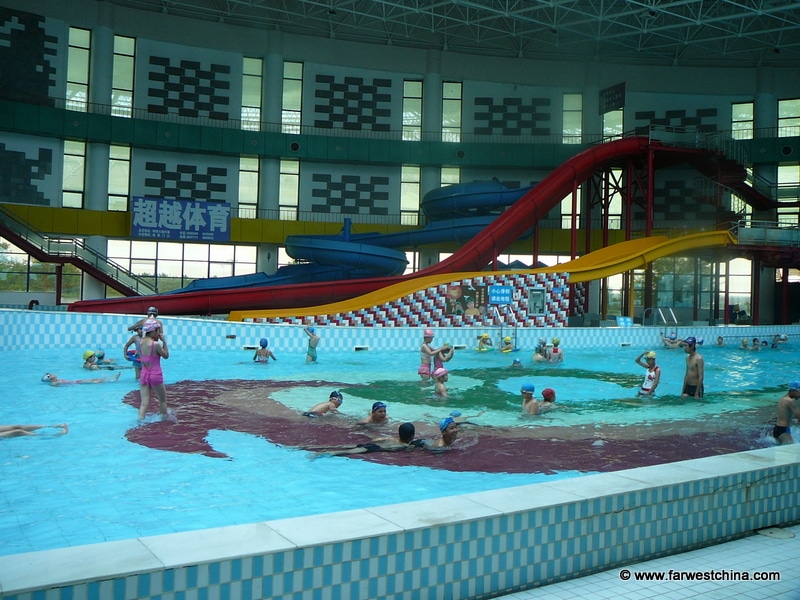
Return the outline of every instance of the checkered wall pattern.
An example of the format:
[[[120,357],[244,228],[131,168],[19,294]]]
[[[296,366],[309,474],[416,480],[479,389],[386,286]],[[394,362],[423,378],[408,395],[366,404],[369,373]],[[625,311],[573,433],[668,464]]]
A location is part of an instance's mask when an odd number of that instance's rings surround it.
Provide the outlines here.
[[[13,203],[49,206],[50,202],[36,186],[34,182],[44,180],[46,176],[52,174],[53,158],[53,153],[51,149],[39,148],[37,159],[29,159],[24,152],[9,150],[5,144],[0,143],[0,172],[4,173],[0,180],[0,197],[4,202]]]
[[[339,81],[335,76],[318,74],[315,79],[316,87],[314,94],[314,126],[322,128],[339,128],[348,130],[381,131],[391,131],[391,100],[392,80],[379,78],[368,80],[362,77],[345,77]]]
[[[55,89],[56,83],[55,79],[56,69],[52,64],[57,53],[58,38],[45,32],[45,17],[21,11],[0,7],[0,96],[4,99],[53,106],[54,102],[50,97],[50,90]]]
[[[716,120],[718,112],[716,108],[698,108],[692,115],[686,109],[666,110],[663,116],[657,116],[656,111],[642,111],[636,112],[634,118],[637,130],[647,132],[649,126],[654,125],[669,127],[685,127],[702,132],[717,132]]]
[[[358,175],[343,175],[338,180],[334,180],[334,176],[329,174],[314,174],[312,180],[314,187],[311,195],[313,199],[310,210],[315,213],[355,215],[389,215],[389,178],[381,176],[362,177]]]
[[[512,304],[498,308],[504,322],[526,327],[564,327],[567,323],[569,304],[568,273],[540,274],[496,274],[459,280],[422,290],[376,307],[340,313],[315,315],[314,322],[318,325],[328,325],[366,327],[438,327],[497,326],[497,316],[493,310],[484,315],[453,315],[446,312],[448,286],[488,286],[495,285],[510,286],[514,288]],[[529,288],[544,288],[546,296],[545,315],[527,315],[528,292]],[[307,318],[265,318],[266,323],[303,325],[308,323]]]
[[[227,188],[226,178],[229,170],[223,167],[200,167],[196,165],[178,164],[172,167],[162,162],[147,161],[145,165],[146,171],[155,176],[145,178],[145,197],[151,197],[182,200],[226,201]]]
[[[534,98],[527,102],[520,98],[504,98],[497,102],[492,98],[486,97],[477,97],[474,101],[475,106],[474,121],[474,133],[481,135],[491,135],[496,134],[513,136],[528,135],[549,135],[551,131],[549,125],[551,117],[549,110],[550,104],[550,98]]]
[[[231,66],[223,64],[214,64],[204,67],[199,61],[181,60],[174,64],[169,57],[151,56],[149,60],[150,69],[148,73],[149,87],[147,93],[148,102],[147,107],[148,112],[160,114],[177,114],[181,116],[195,118],[201,117],[217,120],[229,120]]]
[[[697,202],[692,184],[683,180],[666,180],[661,183],[659,187],[654,190],[654,218],[655,222],[680,221],[689,221],[699,225],[713,225],[718,222],[723,210],[707,202]],[[632,219],[644,221],[647,217],[645,207],[635,204],[632,209]]]

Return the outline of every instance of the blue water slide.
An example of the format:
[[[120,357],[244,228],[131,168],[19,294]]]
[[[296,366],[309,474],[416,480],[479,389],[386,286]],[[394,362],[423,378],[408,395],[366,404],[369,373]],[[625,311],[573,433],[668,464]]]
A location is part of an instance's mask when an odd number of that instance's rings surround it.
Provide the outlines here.
[[[509,188],[494,178],[489,181],[476,181],[451,185],[430,191],[424,197],[421,203],[421,207],[425,215],[431,220],[456,217],[471,217],[500,214],[505,208],[513,204],[532,189],[535,185],[523,188]]]

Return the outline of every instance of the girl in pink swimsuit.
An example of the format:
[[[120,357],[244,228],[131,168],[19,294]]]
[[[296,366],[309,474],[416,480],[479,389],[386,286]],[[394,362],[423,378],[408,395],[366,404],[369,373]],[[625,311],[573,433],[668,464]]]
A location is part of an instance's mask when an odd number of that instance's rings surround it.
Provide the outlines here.
[[[167,416],[166,389],[164,383],[163,373],[160,362],[161,358],[168,359],[169,353],[165,339],[161,333],[161,323],[154,319],[149,319],[143,325],[144,336],[140,342],[141,354],[140,392],[141,400],[138,416],[140,420],[145,418],[152,392],[154,392],[159,402],[159,413],[163,416]]]

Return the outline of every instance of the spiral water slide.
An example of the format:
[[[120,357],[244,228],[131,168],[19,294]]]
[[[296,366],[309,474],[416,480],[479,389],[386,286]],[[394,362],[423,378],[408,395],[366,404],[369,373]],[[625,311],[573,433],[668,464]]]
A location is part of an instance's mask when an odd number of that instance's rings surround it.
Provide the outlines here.
[[[75,302],[68,307],[70,311],[143,314],[149,306],[156,305],[163,315],[196,315],[229,313],[233,311],[267,309],[289,309],[322,305],[349,299],[372,292],[397,283],[451,273],[480,271],[542,218],[578,185],[585,181],[597,171],[634,156],[644,156],[650,148],[662,148],[661,144],[646,137],[637,136],[612,141],[589,148],[571,158],[530,189],[517,201],[450,257],[430,267],[408,275],[300,284],[199,291],[173,295],[167,294]]]

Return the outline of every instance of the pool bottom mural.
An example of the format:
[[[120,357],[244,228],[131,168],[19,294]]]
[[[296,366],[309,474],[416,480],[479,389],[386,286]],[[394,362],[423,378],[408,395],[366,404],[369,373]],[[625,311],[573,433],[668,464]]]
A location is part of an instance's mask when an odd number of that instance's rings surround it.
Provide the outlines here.
[[[499,321],[529,327],[563,327],[567,325],[570,289],[568,273],[535,273],[527,274],[498,272],[488,275],[457,280],[430,287],[377,306],[332,313],[314,315],[316,325],[391,327],[440,327],[496,325]],[[277,324],[307,324],[307,317],[263,317],[253,321]],[[502,292],[499,302],[491,296],[496,291]]]

